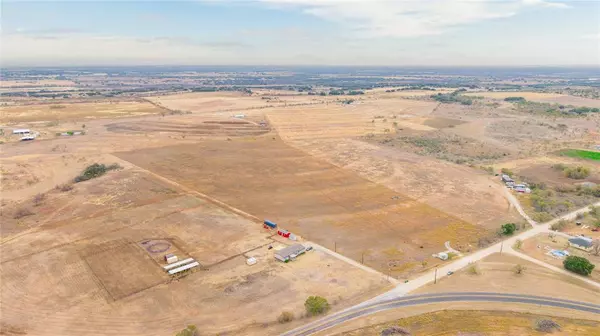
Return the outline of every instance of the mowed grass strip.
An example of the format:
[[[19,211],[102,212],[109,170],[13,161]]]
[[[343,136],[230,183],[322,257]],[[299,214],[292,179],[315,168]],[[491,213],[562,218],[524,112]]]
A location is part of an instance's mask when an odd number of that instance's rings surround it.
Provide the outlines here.
[[[559,152],[560,156],[561,155],[577,158],[587,159],[591,160],[600,161],[600,152],[583,150],[573,149],[567,149]]]

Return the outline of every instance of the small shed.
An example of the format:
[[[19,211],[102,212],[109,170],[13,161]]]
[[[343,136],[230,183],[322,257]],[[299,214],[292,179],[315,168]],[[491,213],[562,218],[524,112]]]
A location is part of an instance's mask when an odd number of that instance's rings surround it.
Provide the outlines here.
[[[253,257],[251,257],[247,259],[246,262],[247,265],[251,266],[257,263],[257,259]]]
[[[593,243],[593,242],[592,238],[580,236],[576,237],[573,237],[568,240],[570,245],[575,248],[581,249],[587,251],[591,250]]]
[[[514,181],[510,176],[506,174],[502,174],[502,176],[501,177],[503,182],[514,182]]]
[[[448,260],[449,258],[448,254],[444,252],[442,252],[437,254],[437,257],[442,260]]]
[[[293,260],[298,256],[302,254],[306,251],[306,248],[301,244],[296,244],[292,245],[282,249],[275,252],[275,258],[283,262],[287,262],[291,260]]]
[[[178,261],[178,257],[174,254],[169,254],[165,255],[165,261],[169,264],[173,263]]]

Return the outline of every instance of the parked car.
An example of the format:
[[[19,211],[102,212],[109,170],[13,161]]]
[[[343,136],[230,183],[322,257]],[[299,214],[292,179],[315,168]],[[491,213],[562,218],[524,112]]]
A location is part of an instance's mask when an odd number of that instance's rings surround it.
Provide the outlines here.
[[[313,250],[313,247],[312,246],[308,246],[306,249],[307,252]]]
[[[455,273],[452,271],[448,271],[447,274],[449,276]]]

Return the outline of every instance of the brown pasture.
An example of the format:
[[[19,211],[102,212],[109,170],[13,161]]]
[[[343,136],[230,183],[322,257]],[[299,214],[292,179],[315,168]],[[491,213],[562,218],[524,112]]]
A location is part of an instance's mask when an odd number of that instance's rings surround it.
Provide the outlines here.
[[[277,138],[258,138],[254,140],[208,141],[194,145],[186,145],[139,151],[116,153],[119,157],[256,216],[273,220],[295,233],[338,251],[358,261],[366,255],[365,260],[369,265],[382,270],[389,270],[389,263],[420,260],[443,248],[444,241],[451,240],[457,244],[476,244],[477,238],[488,233],[484,228],[463,221],[387,188],[359,177],[354,174],[317,159],[286,145]],[[398,275],[409,273],[411,267],[391,270]]]
[[[127,101],[125,102],[106,102],[84,103],[62,103],[33,105],[11,106],[6,106],[0,107],[1,115],[0,122],[5,123],[19,123],[35,121],[79,120],[102,118],[111,118],[140,115],[157,114],[164,110],[150,103],[146,102]]]

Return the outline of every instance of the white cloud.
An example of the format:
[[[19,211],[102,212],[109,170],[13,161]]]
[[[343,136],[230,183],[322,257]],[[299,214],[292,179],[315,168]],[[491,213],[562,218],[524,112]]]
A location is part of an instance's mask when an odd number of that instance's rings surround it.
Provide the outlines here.
[[[33,34],[31,33],[2,33],[2,47],[0,53],[3,65],[27,65],[32,64],[55,65],[106,64],[159,64],[163,63],[176,64],[197,64],[233,55],[232,46],[223,44],[205,43],[205,44],[183,38],[161,37],[145,39],[123,36],[110,36],[75,33]]]
[[[581,36],[581,39],[594,40],[600,40],[600,33],[595,33],[593,34],[586,34]]]
[[[301,8],[305,13],[342,24],[364,37],[411,37],[440,34],[457,27],[491,19],[510,17],[527,8],[537,7],[568,8],[564,3],[541,0],[516,0],[496,1],[474,0],[453,1],[445,0],[408,0],[402,1],[380,0],[258,0],[261,2],[281,6],[293,6]]]

